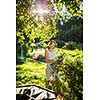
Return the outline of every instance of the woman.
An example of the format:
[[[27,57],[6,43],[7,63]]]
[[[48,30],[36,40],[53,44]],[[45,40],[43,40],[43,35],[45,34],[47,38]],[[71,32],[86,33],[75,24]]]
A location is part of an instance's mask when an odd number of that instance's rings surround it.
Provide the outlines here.
[[[56,67],[53,66],[53,62],[54,62],[56,57],[56,53],[55,53],[54,49],[56,45],[56,42],[53,40],[51,40],[49,44],[49,48],[45,50],[45,57],[47,65],[46,66],[46,88],[50,87],[49,86],[49,82],[53,80],[57,82],[55,83],[59,83],[59,74],[57,70],[56,71]]]

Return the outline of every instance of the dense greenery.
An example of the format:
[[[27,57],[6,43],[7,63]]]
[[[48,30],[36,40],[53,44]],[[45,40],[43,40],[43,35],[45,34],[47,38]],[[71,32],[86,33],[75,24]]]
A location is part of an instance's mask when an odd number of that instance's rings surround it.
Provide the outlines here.
[[[40,61],[44,62],[44,55],[39,54],[40,50],[38,53],[38,56],[34,59],[39,60],[37,62],[33,61],[33,51],[35,52],[40,48],[46,48],[48,43],[51,39],[55,39],[57,43],[57,47],[56,50],[57,54],[57,58],[54,64],[59,66],[60,76],[61,83],[60,92],[64,93],[64,100],[82,100],[83,96],[83,61],[82,63],[83,55],[83,51],[82,53],[83,47],[83,11],[80,5],[82,5],[83,0],[16,0],[16,65],[16,85],[31,84],[37,84],[43,87],[45,87],[45,63],[42,63],[38,62],[39,61]],[[51,82],[50,89],[56,91],[56,87],[55,83]],[[50,10],[50,12],[49,13],[43,12],[42,11],[46,11],[44,10]],[[41,9],[37,10],[41,6],[42,10]],[[31,60],[27,59],[31,57]],[[34,11],[39,11],[37,13]]]
[[[83,34],[82,31],[82,18],[83,18],[82,14],[82,10],[80,7],[81,3],[82,5],[82,0],[53,0],[55,2],[49,2],[52,0],[47,1],[48,0],[17,0],[16,3],[16,45],[17,47],[15,48],[20,49],[22,45],[22,48],[23,46],[25,50],[24,53],[25,54],[27,53],[27,49],[31,46],[33,47],[36,46],[37,38],[39,43],[41,41],[42,44],[51,39],[54,38],[57,40],[58,38],[58,43],[63,40],[65,41],[63,42],[71,41],[80,42],[82,43]],[[44,3],[48,4],[44,6],[46,6],[43,10],[47,9],[47,8],[53,12],[45,15],[43,15],[40,13],[36,14],[31,12],[38,7],[39,2],[40,2],[40,4]],[[67,8],[63,11],[63,7]],[[17,56],[18,54],[20,52],[17,52]],[[37,7],[33,7],[33,6],[37,6]],[[62,22],[63,24],[63,25],[61,24]],[[17,49],[16,51],[18,51]],[[75,16],[77,17],[74,17]]]
[[[54,20],[51,15],[47,15],[44,17],[40,15],[36,15],[38,16],[36,18],[35,14],[33,15],[30,14],[30,10],[32,5],[32,0],[17,0],[16,9],[16,32],[17,44],[25,45],[26,43],[31,44],[29,43],[33,43],[35,42],[35,38],[40,38],[40,40],[45,41],[43,40],[47,40],[51,38],[55,35],[56,31],[56,24]],[[36,8],[32,9],[33,10]]]
[[[57,54],[57,58],[54,64],[59,66],[58,67],[60,72],[60,81],[61,81],[60,85],[60,89],[59,93],[64,93],[64,100],[68,99],[69,100],[82,100],[83,92],[83,63],[82,58],[83,58],[82,53],[83,52],[78,50],[78,49],[72,51],[70,50],[56,49]],[[17,77],[16,76],[17,80],[17,84],[16,82],[17,85],[30,84],[37,84],[43,87],[45,87],[45,68],[46,64],[40,64],[42,63],[27,60],[23,65],[17,65],[17,73],[16,71]],[[57,92],[56,89],[56,84],[53,82],[52,82],[49,88],[55,90],[53,91]]]
[[[72,16],[74,17],[71,17],[68,21],[63,23],[63,25],[59,24],[58,25],[58,30],[59,30],[56,36],[56,41],[57,39],[59,44],[61,44],[61,41],[65,42],[72,41],[78,43],[83,43],[83,19],[81,17],[77,16]],[[59,42],[60,40],[60,43]]]
[[[64,94],[66,99],[71,100],[82,100],[83,92],[82,94],[83,90],[83,64],[82,57],[83,59],[82,52],[83,51],[79,51],[77,48],[76,50],[72,51],[67,50],[69,51],[64,50],[66,51],[61,50],[59,51],[57,61],[55,64],[59,66],[58,67],[61,73],[62,79],[63,80],[62,83],[61,90]],[[67,87],[66,85],[67,83]]]

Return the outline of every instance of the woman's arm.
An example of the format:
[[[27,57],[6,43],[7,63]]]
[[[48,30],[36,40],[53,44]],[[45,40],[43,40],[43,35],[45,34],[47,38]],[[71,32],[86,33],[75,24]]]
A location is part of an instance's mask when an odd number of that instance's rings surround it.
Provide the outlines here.
[[[54,60],[50,60],[48,59],[49,55],[48,54],[48,50],[45,50],[45,57],[46,63],[53,63]]]

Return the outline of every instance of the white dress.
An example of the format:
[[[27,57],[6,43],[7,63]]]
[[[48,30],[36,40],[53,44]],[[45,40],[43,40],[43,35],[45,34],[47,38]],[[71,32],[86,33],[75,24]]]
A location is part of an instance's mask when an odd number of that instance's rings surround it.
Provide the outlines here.
[[[56,72],[53,68],[52,64],[48,63],[47,62],[46,71],[46,80],[59,80],[59,74],[57,70]],[[56,57],[56,53],[53,51],[49,51],[48,49],[48,57],[49,55],[48,59],[50,60],[54,60]]]

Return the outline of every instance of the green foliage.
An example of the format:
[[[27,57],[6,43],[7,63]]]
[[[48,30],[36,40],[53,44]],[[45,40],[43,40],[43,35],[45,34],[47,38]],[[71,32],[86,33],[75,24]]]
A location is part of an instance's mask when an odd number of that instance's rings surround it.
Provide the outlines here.
[[[55,0],[48,6],[52,7],[53,12],[54,13],[46,16],[37,15],[35,14],[31,16],[30,12],[29,11],[32,5],[32,0],[17,0],[16,3],[16,45],[17,59],[18,61],[21,55],[20,52],[21,52],[20,48],[22,47],[23,49],[24,57],[26,57],[28,53],[30,46],[33,47],[31,48],[36,47],[36,48],[40,45],[41,47],[46,48],[47,46],[46,41],[48,41],[52,38],[56,38],[59,47],[65,46],[61,50],[57,50],[57,60],[54,65],[58,65],[59,70],[60,72],[61,80],[61,84],[60,89],[63,94],[64,92],[64,99],[67,100],[82,100],[83,92],[83,72],[82,51],[79,51],[76,43],[82,43],[83,41],[83,21],[82,16],[83,18],[83,12],[79,7],[83,0]],[[34,62],[29,61],[25,61],[24,64],[16,66],[16,83],[17,85],[30,84],[37,84],[44,87],[45,77],[45,64],[41,64]],[[68,16],[68,18],[65,12],[62,13],[62,7],[64,4],[67,10]],[[51,90],[52,88],[55,92],[56,90],[55,86],[56,87],[55,83],[51,83]],[[38,56],[38,59],[43,59],[43,56]],[[36,43],[36,39],[40,39],[38,43]],[[64,49],[70,49],[74,51],[66,50]],[[54,7],[56,7],[57,11],[54,10]],[[67,42],[69,43],[68,44],[64,44]],[[74,41],[72,42],[68,42],[69,41]],[[61,22],[63,23],[61,26]],[[77,50],[75,50],[72,49],[76,49]]]
[[[60,49],[62,50],[58,50],[58,57],[56,61],[54,63],[56,67],[57,65],[61,75],[61,85],[60,90],[63,94],[64,92],[64,99],[67,100],[67,99],[70,100],[83,100],[83,59],[82,61],[83,56],[82,51],[77,50],[79,49],[73,51],[67,50],[68,51],[64,50]]]
[[[82,50],[83,49],[82,44],[83,43],[79,43],[68,41],[70,42],[66,42],[64,46],[61,48],[66,49],[67,49],[71,50],[78,49]]]
[[[59,30],[56,36],[56,39],[60,40],[58,41],[62,41],[62,40],[66,42],[71,41],[79,43],[83,43],[83,19],[78,16],[74,16],[72,17],[68,20],[68,21],[63,23],[63,25],[59,25],[58,23],[58,30]]]
[[[38,15],[36,18],[35,13],[32,17],[29,12],[29,11],[32,5],[32,0],[17,0],[16,5],[16,33],[17,43],[22,44],[24,44],[25,41],[30,43],[35,42],[34,38],[39,38],[43,41],[48,40],[53,37],[54,37],[57,32],[56,24],[55,20],[54,20],[52,15],[48,15],[44,17],[42,15],[42,17],[40,16],[39,20],[36,20],[37,17],[39,17]],[[79,8],[80,4],[83,1],[77,0],[71,0],[73,1],[67,0],[68,1],[63,0],[59,0],[52,3],[49,3],[53,9],[55,4],[59,12],[60,11],[62,10],[62,6],[63,4],[65,5],[67,9],[70,9],[69,12],[74,10],[74,12],[79,11],[75,9]],[[64,21],[65,19],[65,15],[64,13],[62,17],[63,19]],[[54,14],[58,16],[56,13],[58,12],[54,12]],[[60,18],[59,16],[58,19]]]
[[[71,50],[59,49],[55,48],[57,49],[55,49],[57,53],[57,58],[55,62],[54,63],[55,66],[59,66],[58,67],[60,74],[60,80],[59,93],[63,93],[64,95],[64,100],[82,100],[83,96],[83,52],[77,49],[72,51]],[[37,62],[31,61],[27,59],[24,64],[20,65],[17,65],[16,68],[16,84],[18,85],[31,84],[35,84],[39,85],[43,87],[45,87],[45,72],[46,64]],[[49,88],[55,91],[56,93],[57,91],[57,84],[54,82],[51,83]]]
[[[17,65],[16,68],[16,85],[32,84],[37,84],[44,87],[46,85],[44,84],[45,78],[45,71],[44,73],[45,67],[47,65],[43,64],[42,64],[38,62],[32,62],[28,60],[26,60],[24,64],[20,65]]]
[[[62,8],[62,4],[65,5],[67,10],[71,16],[75,15],[79,15],[79,13],[82,17],[82,12],[83,12],[80,8],[80,4],[84,1],[82,0],[54,0],[54,2],[56,5],[59,11],[63,10],[60,8]]]
[[[41,16],[37,16],[40,17],[37,21],[36,16],[31,16],[31,13],[30,15],[29,11],[32,5],[32,1],[30,0],[29,1],[25,0],[18,0],[16,3],[16,33],[17,43],[22,44],[24,44],[26,42],[30,43],[34,43],[35,42],[35,38],[40,38],[40,40],[44,41],[49,39],[53,37],[56,33],[57,32],[56,28],[56,24],[54,20],[51,15],[46,15],[45,17]],[[34,7],[33,11],[35,9]],[[40,20],[42,21],[39,21]]]
[[[30,11],[31,9],[33,10],[36,8],[32,8],[33,4],[33,0],[17,0],[16,3],[16,40],[17,50],[20,46],[24,47],[24,56],[26,56],[28,49],[31,45],[37,46],[36,41],[36,39],[39,39],[39,41],[42,47],[45,48],[46,48],[47,44],[46,46],[45,42],[51,40],[49,39],[54,38],[58,39],[58,44],[61,44],[60,48],[61,47],[65,44],[59,42],[59,41],[63,40],[65,41],[69,41],[82,42],[83,35],[82,30],[82,20],[80,23],[80,20],[73,20],[73,16],[76,15],[80,16],[78,14],[80,10],[78,8],[82,2],[82,0],[53,0],[55,1],[51,3],[50,1],[48,4],[49,8],[53,11],[52,12],[51,14],[43,15],[39,14],[35,14],[31,15]],[[68,16],[70,17],[67,19],[66,20],[67,16],[65,12],[61,13],[63,5],[65,5],[65,6],[67,10],[70,14]],[[63,22],[63,25],[59,27],[58,22],[58,20],[62,20],[60,21]],[[55,7],[56,7],[58,11],[54,11]],[[15,52],[18,54],[16,55],[20,55],[20,52]],[[41,0],[39,1],[43,2]],[[81,17],[82,19],[82,16]],[[69,19],[71,20],[68,20]],[[77,24],[78,23],[80,24]]]
[[[49,40],[53,37],[54,37],[57,32],[56,23],[52,16],[53,15],[44,15],[46,16],[38,15],[31,15],[30,10],[32,6],[32,0],[17,0],[16,5],[16,49],[18,50],[16,53],[17,57],[17,61],[18,61],[20,57],[20,53],[21,53],[19,49],[18,51],[19,48],[22,47],[24,51],[24,52],[23,56],[26,57],[27,55],[28,50],[32,44],[33,45],[36,47],[35,39],[39,39],[40,42],[41,40],[41,44],[45,44],[43,43],[47,40]],[[36,8],[32,9],[33,10]]]

